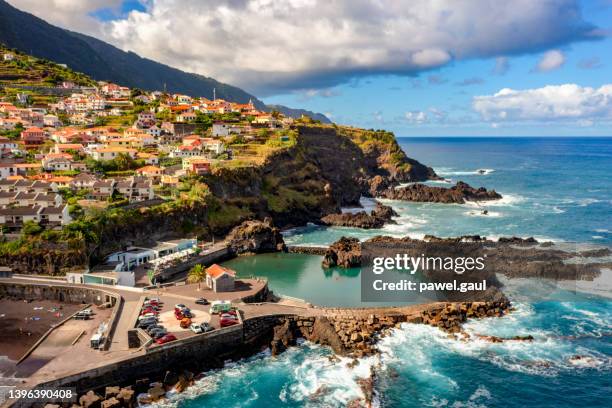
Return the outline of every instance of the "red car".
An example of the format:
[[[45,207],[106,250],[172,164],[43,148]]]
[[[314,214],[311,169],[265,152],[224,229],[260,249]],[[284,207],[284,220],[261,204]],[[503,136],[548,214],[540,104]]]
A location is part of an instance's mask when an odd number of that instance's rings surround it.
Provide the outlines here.
[[[178,320],[182,320],[185,316],[180,312],[181,311],[175,310],[174,314],[176,319]]]
[[[220,319],[220,326],[222,327],[226,327],[234,325],[239,323],[240,322],[236,319],[228,318],[224,318]]]
[[[155,340],[156,343],[161,345],[172,341],[177,340],[176,336],[173,336],[175,335],[169,333]]]
[[[142,309],[140,313],[140,315],[144,315],[148,313],[155,314],[153,315],[157,315],[160,313],[157,310],[153,309]]]

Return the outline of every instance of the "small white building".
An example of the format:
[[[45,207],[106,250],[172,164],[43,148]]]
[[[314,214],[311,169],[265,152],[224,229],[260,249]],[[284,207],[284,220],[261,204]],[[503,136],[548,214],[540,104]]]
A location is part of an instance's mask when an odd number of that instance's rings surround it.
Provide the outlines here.
[[[231,269],[221,266],[217,264],[214,264],[206,269],[206,282],[207,286],[215,292],[229,292],[235,290],[235,280],[236,272]]]

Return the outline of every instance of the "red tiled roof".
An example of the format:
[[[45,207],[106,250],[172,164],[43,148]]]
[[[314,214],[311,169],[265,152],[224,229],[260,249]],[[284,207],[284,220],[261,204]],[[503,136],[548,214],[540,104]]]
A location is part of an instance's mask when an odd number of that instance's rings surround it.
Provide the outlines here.
[[[235,278],[236,272],[231,269],[223,267],[217,264],[214,264],[209,267],[206,270],[207,275],[211,276],[211,278],[215,279],[225,273]]]

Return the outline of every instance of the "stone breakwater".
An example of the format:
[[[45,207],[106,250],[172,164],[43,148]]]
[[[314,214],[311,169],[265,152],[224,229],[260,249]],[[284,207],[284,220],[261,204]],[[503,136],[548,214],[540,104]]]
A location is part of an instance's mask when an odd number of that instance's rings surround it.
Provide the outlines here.
[[[312,342],[329,346],[338,354],[356,357],[363,357],[377,352],[376,346],[377,340],[391,329],[397,327],[403,323],[429,324],[449,333],[459,333],[464,322],[469,318],[501,317],[510,310],[510,303],[505,297],[498,301],[492,302],[438,303],[428,305],[424,305],[383,309],[324,309],[322,315],[312,316],[289,316],[282,319],[274,328],[274,335],[270,345],[273,354],[278,354],[296,343],[297,338],[304,338]]]

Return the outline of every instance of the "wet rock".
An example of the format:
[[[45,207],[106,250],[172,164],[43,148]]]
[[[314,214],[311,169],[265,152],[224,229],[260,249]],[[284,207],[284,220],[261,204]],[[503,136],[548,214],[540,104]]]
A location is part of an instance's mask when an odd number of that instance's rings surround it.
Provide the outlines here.
[[[390,199],[419,202],[454,203],[462,204],[468,201],[482,201],[493,200],[502,198],[501,195],[493,190],[488,190],[483,187],[476,189],[463,182],[458,182],[455,186],[448,188],[435,186],[431,186],[419,183],[397,188],[389,188],[379,193],[377,197],[382,197]]]
[[[289,346],[295,345],[296,339],[294,334],[294,330],[292,326],[292,322],[289,320],[285,320],[283,324],[279,326],[274,327],[273,333],[273,338],[271,344],[271,349],[272,355],[277,355],[281,353],[286,350]],[[303,326],[303,322],[299,322],[298,326]]]
[[[147,392],[152,401],[156,401],[163,397],[165,395],[166,391],[162,383],[158,382],[154,383],[152,383],[151,386]]]
[[[227,237],[230,249],[234,254],[271,252],[282,251],[286,251],[286,247],[280,230],[272,225],[271,219],[267,218],[263,221],[255,220],[244,222],[232,230]]]
[[[163,381],[164,385],[171,386],[175,384],[179,381],[179,377],[176,372],[171,371],[167,371],[164,377]]]
[[[512,236],[514,237],[500,237],[498,240],[499,243],[506,243],[519,245],[530,244],[537,244],[538,242],[535,238],[531,237],[525,239],[523,238]]]
[[[343,237],[329,247],[324,256],[322,263],[323,267],[328,268],[338,266],[346,268],[360,266],[361,264],[361,245],[358,239]]]
[[[178,393],[182,392],[188,387],[193,384],[194,378],[194,374],[189,371],[185,370],[178,378],[178,380],[174,387],[174,388]]]

